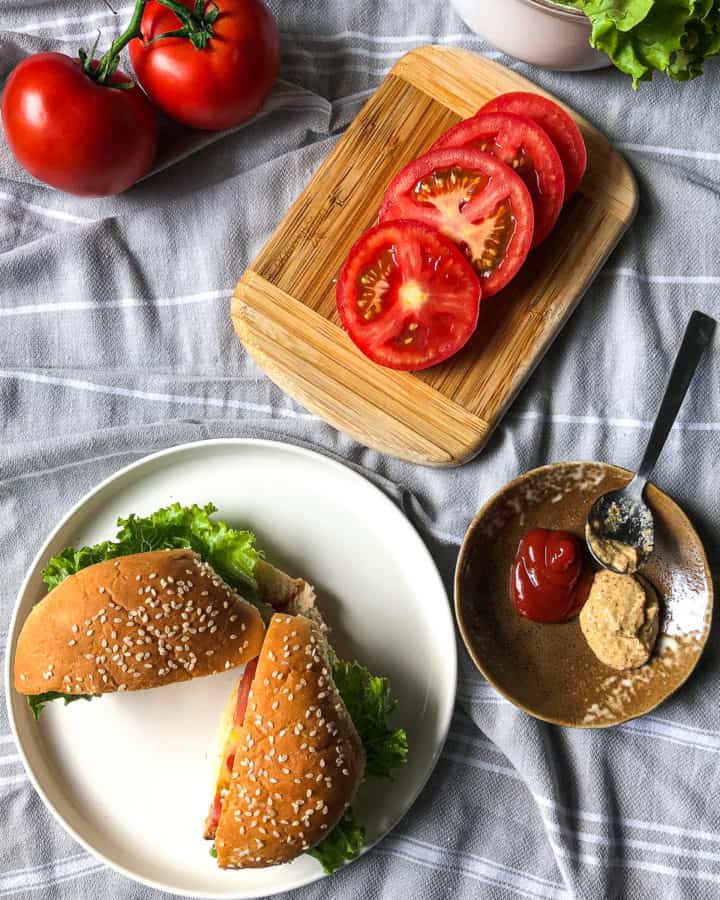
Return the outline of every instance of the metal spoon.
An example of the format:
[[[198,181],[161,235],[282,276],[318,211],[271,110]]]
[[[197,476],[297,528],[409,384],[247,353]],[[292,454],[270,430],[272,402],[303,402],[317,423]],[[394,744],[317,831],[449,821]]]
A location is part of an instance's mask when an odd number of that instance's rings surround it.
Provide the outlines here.
[[[646,450],[636,474],[628,485],[600,496],[592,506],[586,524],[586,540],[591,554],[600,565],[616,573],[633,573],[645,563],[654,549],[655,533],[653,516],[643,497],[645,487],[664,445],[703,353],[714,333],[716,320],[695,310],[690,319],[653,426]]]

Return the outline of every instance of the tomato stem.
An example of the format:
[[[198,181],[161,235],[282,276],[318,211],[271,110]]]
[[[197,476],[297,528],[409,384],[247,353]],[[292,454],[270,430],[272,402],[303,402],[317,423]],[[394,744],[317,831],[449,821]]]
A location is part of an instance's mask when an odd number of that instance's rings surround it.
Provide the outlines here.
[[[206,13],[204,0],[195,0],[192,10],[176,0],[155,0],[161,5],[171,10],[181,22],[181,28],[157,37],[153,40],[158,40],[164,37],[187,37],[198,50],[204,48],[213,34],[212,25],[220,11],[215,3]],[[135,38],[142,38],[141,23],[148,0],[136,0],[131,19],[125,31],[114,41],[95,67],[93,63],[94,50],[88,55],[84,50],[80,50],[80,57],[86,74],[100,84],[105,85],[119,65],[119,55],[128,43]]]
[[[96,68],[92,70],[92,54],[84,62],[85,71],[100,84],[105,84],[116,69],[119,61],[119,55],[122,50],[133,38],[141,36],[141,23],[147,0],[136,0],[132,16],[127,28],[112,44],[100,60]]]

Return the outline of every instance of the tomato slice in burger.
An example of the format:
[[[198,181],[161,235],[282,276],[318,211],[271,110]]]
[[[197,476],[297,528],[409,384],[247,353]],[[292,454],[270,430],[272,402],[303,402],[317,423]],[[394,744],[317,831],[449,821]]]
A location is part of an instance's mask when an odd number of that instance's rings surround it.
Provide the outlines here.
[[[469,147],[490,153],[515,170],[527,186],[533,201],[535,217],[533,248],[543,241],[551,231],[561,211],[564,199],[565,183],[561,160],[551,140],[537,124],[527,117],[509,113],[480,113],[448,129],[430,149],[453,147]]]
[[[214,839],[216,831],[222,811],[223,799],[231,782],[235,758],[240,740],[240,730],[243,725],[251,689],[257,668],[258,658],[254,658],[247,664],[237,690],[237,696],[231,724],[223,748],[223,758],[218,775],[215,794],[206,818],[204,835],[206,839]]]
[[[342,321],[350,337],[365,355],[380,365],[401,370],[420,370],[441,362],[459,350],[473,334],[477,324],[481,291],[479,279],[462,253],[436,230],[421,223],[409,221],[392,221],[377,225],[364,233],[351,249],[337,282],[337,307]]]
[[[380,212],[380,222],[396,219],[415,219],[433,226],[459,246],[470,261],[481,280],[483,297],[491,296],[503,288],[519,270],[529,251],[533,237],[534,219],[532,200],[524,183],[511,169],[490,154],[467,148],[451,148],[432,151],[411,163],[396,176],[386,190]]]
[[[547,134],[555,146],[562,162],[565,178],[565,201],[575,192],[584,174],[587,163],[587,152],[581,132],[572,117],[558,104],[543,96],[528,92],[510,92],[496,97],[481,108],[480,112],[506,112],[524,115],[536,122]]]

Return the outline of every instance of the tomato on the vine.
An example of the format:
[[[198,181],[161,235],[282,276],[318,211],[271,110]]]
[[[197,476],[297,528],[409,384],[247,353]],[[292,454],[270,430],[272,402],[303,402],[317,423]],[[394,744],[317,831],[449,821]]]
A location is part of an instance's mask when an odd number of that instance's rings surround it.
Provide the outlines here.
[[[26,57],[10,74],[2,96],[2,118],[7,141],[20,164],[39,180],[69,193],[88,196],[106,196],[124,191],[150,170],[157,147],[158,127],[156,113],[141,90],[122,72],[116,71],[108,77],[106,84],[99,84],[88,75],[80,61],[59,53],[43,52]]]
[[[205,37],[195,42],[184,36],[161,36],[179,30],[180,22],[174,11],[152,0],[145,7],[141,25],[142,39],[133,39],[129,45],[130,57],[137,79],[152,101],[169,116],[193,128],[219,130],[237,126],[257,113],[267,98],[278,75],[280,59],[279,33],[273,16],[261,0],[206,0],[203,14]],[[194,0],[177,0],[186,8],[194,10]]]

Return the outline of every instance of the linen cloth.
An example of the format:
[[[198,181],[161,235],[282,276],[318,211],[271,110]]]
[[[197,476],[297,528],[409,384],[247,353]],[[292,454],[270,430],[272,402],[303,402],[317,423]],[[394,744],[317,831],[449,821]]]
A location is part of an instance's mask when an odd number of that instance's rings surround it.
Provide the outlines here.
[[[162,156],[154,174],[120,197],[96,200],[71,198],[34,181],[0,142],[0,528],[0,657],[19,584],[40,543],[62,514],[101,479],[145,454],[174,444],[221,436],[260,436],[302,442],[337,455],[379,482],[397,498],[412,493],[411,510],[449,585],[462,532],[477,509],[500,485],[533,466],[562,459],[602,459],[631,466],[640,458],[672,358],[692,308],[719,313],[720,157],[720,66],[711,62],[704,78],[681,86],[660,78],[633,94],[628,79],[613,70],[582,74],[552,74],[508,59],[465,28],[447,3],[404,0],[273,0],[282,35],[282,75],[261,117],[231,134],[198,134],[164,123]],[[382,456],[346,438],[282,394],[248,358],[229,324],[229,297],[237,279],[394,61],[414,46],[430,42],[462,46],[511,66],[568,102],[602,129],[629,160],[639,180],[641,199],[638,218],[479,458],[457,470],[432,471]],[[461,651],[457,709],[440,763],[416,805],[391,835],[350,868],[293,894],[295,900],[330,898],[712,898],[720,895],[720,649],[716,628],[694,678],[659,710],[634,723],[603,732],[565,730],[536,722],[505,701],[479,676]],[[22,771],[2,703],[0,717],[0,896],[158,900],[162,895],[115,874],[81,849],[50,817]],[[717,341],[705,358],[654,479],[683,505],[701,532],[717,573],[720,350]],[[73,53],[102,30],[102,46],[121,29],[103,0],[0,0],[0,81],[26,53],[49,48]],[[117,10],[127,22],[128,2]]]

